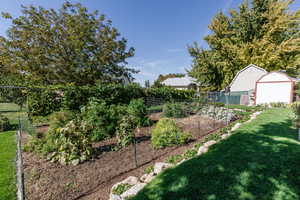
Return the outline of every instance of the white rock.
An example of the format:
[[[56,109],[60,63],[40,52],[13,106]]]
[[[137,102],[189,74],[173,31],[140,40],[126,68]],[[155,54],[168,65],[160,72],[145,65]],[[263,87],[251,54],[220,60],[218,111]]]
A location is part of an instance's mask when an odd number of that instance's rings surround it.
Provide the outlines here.
[[[176,164],[179,165],[186,161],[186,159],[185,159],[181,160],[181,161]]]
[[[155,163],[154,168],[154,174],[158,174],[165,169],[172,167],[173,165],[168,163],[158,162],[159,163]]]
[[[111,192],[109,200],[122,200],[122,198],[118,195],[112,194]]]
[[[229,137],[231,135],[229,134],[223,134],[222,136],[221,134],[221,139],[225,139]]]
[[[145,183],[149,183],[150,181],[154,179],[155,175],[151,173],[152,174],[145,174],[140,178],[141,182]]]
[[[139,179],[137,177],[133,176],[130,176],[128,177],[119,183],[125,184],[134,185],[138,183],[139,183]]]
[[[143,189],[146,184],[147,183],[139,183],[135,185],[121,195],[121,198],[125,199],[125,198],[129,197],[134,196],[142,189]]]
[[[208,148],[204,146],[201,146],[198,150],[197,155],[200,155],[207,152],[208,150]]]
[[[235,131],[237,129],[241,126],[241,123],[237,123],[232,127],[231,131]]]
[[[209,147],[217,143],[215,140],[211,140],[205,143],[204,144],[203,146],[208,147]]]

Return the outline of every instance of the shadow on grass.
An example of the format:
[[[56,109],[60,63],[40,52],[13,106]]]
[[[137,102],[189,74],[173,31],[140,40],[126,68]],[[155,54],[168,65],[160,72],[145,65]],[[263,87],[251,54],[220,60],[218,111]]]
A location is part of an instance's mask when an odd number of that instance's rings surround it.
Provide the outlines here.
[[[167,170],[156,178],[135,197],[134,200],[145,200],[149,199],[162,200],[198,200],[202,199],[213,200],[228,199],[232,200],[271,199],[281,200],[285,199],[289,200],[300,199],[300,145],[296,140],[297,137],[295,129],[291,128],[292,122],[287,117],[283,120],[278,120],[274,122],[258,122],[258,126],[249,124],[247,128],[243,128],[234,135],[218,144],[211,147],[209,152],[186,162],[172,169]]]

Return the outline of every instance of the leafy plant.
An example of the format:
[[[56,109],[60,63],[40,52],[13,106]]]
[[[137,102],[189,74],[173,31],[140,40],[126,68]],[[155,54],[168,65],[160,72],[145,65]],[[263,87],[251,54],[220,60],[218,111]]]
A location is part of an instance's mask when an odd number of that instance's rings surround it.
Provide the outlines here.
[[[291,104],[290,103],[290,107],[295,115],[295,119],[294,121],[297,128],[300,128],[300,102],[295,102]]]
[[[154,148],[161,148],[169,146],[177,145],[186,143],[191,137],[191,135],[187,133],[181,131],[177,126],[174,120],[167,118],[163,118],[159,120],[159,121],[156,125],[152,130],[151,142]]]
[[[169,163],[174,164],[178,163],[179,162],[183,159],[183,156],[181,155],[170,155],[172,156],[168,157],[166,161]]]
[[[0,115],[0,132],[6,131],[10,129],[11,127],[11,123],[10,125],[9,119],[1,114]]]
[[[186,111],[185,111],[183,106],[179,103],[168,103],[164,105],[163,110],[163,115],[166,117],[170,117],[179,118],[186,117],[187,115]]]
[[[89,133],[92,130],[86,122],[76,119],[69,122],[62,128],[57,128],[53,140],[55,148],[54,152],[47,158],[53,162],[57,161],[63,164],[71,164],[76,165],[84,161],[89,159],[92,154],[92,144]]]
[[[194,149],[189,149],[184,153],[183,157],[186,159],[190,159],[196,156],[197,155],[197,151]]]
[[[130,116],[124,116],[122,120],[121,120],[116,132],[118,147],[121,148],[127,146],[133,142],[134,136],[134,130],[136,126],[134,119]]]
[[[84,121],[90,126],[92,127],[91,136],[92,134],[92,140],[95,141],[99,141],[111,136],[115,135],[116,129],[118,126],[119,121],[121,120],[124,115],[126,115],[126,106],[116,105],[107,105],[105,101],[93,98],[89,101],[88,105],[84,106],[81,110],[81,116]]]
[[[118,185],[114,188],[113,189],[112,193],[116,195],[120,195],[124,193],[125,191],[129,190],[132,186],[132,185],[125,183],[124,184],[120,184]]]
[[[144,103],[144,100],[140,99],[134,99],[132,100],[131,100],[129,105],[128,106],[127,111],[128,115],[132,117],[132,118],[135,122],[137,126],[141,126],[148,125],[147,122],[148,122],[147,113],[147,109]]]
[[[144,172],[147,174],[149,174],[153,172],[154,170],[154,166],[152,165],[150,166],[146,168],[145,168]]]

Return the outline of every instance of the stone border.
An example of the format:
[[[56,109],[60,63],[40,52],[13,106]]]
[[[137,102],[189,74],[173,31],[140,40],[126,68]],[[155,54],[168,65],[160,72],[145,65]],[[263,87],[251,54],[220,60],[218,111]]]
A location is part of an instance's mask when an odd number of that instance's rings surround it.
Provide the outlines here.
[[[137,177],[135,177],[131,176],[120,182],[112,186],[109,200],[124,200],[129,197],[135,196],[139,191],[143,189],[146,185],[148,183],[155,178],[156,175],[160,173],[164,170],[171,167],[176,166],[181,164],[190,159],[183,159],[175,165],[168,163],[159,162],[154,164],[154,169],[152,173],[142,175],[139,180]],[[228,133],[221,135],[221,139],[217,141],[213,140],[208,141],[199,147],[197,154],[197,156],[199,156],[208,152],[209,148],[219,142],[227,138],[232,135],[232,131],[233,132],[239,128],[243,124],[249,123],[250,122],[257,118],[256,117],[262,113],[262,111],[252,113],[249,120],[243,123],[239,123],[239,122],[235,124],[234,125]],[[120,195],[113,194],[112,192],[114,188],[121,184],[127,184],[125,183],[132,185],[132,187]]]

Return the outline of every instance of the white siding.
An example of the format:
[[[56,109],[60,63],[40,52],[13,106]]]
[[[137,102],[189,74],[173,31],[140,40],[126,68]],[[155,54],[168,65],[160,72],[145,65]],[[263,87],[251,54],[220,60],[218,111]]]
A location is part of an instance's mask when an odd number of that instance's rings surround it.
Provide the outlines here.
[[[275,102],[279,102],[290,103],[292,82],[280,82],[278,83],[258,83],[257,85],[256,104],[270,103]]]
[[[269,74],[263,77],[258,81],[261,82],[266,82],[273,81],[271,82],[278,81],[290,81],[289,77],[286,75],[282,73],[274,72],[270,72]]]
[[[237,74],[237,75],[231,84],[231,91],[245,91],[254,90],[255,88],[256,81],[263,75],[267,73],[266,71],[260,68],[253,66],[248,66]]]

